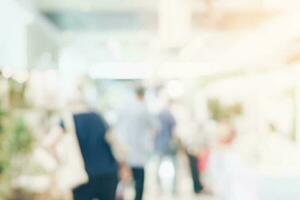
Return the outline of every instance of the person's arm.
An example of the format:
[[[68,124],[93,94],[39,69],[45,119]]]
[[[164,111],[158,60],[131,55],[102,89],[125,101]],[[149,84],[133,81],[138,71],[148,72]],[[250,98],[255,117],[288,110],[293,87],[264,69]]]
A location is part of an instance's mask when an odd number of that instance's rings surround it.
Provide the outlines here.
[[[118,162],[125,162],[127,153],[127,149],[125,142],[122,141],[119,135],[117,135],[117,131],[116,127],[112,128],[110,126],[104,118],[99,113],[98,116],[100,118],[100,122],[101,122],[106,142],[110,145],[110,147],[115,158]],[[121,116],[118,116],[117,123],[119,123],[120,117]]]
[[[113,153],[115,157],[118,162],[125,162],[126,160],[127,153],[127,149],[128,149],[126,144],[120,140],[118,136],[112,130],[108,130],[105,136],[106,140],[109,144],[111,147]]]
[[[131,176],[131,171],[126,162],[127,152],[128,152],[127,149],[128,149],[126,144],[120,140],[114,132],[110,130],[106,134],[106,139],[107,141],[110,145],[115,158],[116,158],[117,161],[119,166],[119,175],[121,180],[128,181],[131,179],[132,175]]]
[[[104,119],[100,116],[101,119],[103,123],[105,131],[105,138],[108,144],[109,144],[113,154],[118,164],[119,168],[119,175],[121,180],[128,181],[131,179],[132,175],[131,176],[131,171],[126,162],[127,152],[127,148],[128,150],[126,143],[121,140],[116,133],[116,132],[111,129]]]

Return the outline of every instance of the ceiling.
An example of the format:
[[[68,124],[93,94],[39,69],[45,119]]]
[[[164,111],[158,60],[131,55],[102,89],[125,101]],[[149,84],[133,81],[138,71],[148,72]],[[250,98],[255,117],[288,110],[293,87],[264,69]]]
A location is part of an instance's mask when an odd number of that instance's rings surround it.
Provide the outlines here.
[[[280,49],[285,42],[286,34],[272,34],[280,31],[288,19],[278,22],[274,19],[280,18],[276,8],[281,7],[281,0],[215,0],[211,13],[205,13],[205,5],[202,0],[193,0],[193,31],[189,40],[174,56],[169,57],[169,52],[165,53],[161,47],[162,40],[157,33],[159,26],[159,1],[166,1],[172,2],[181,0],[33,0],[39,11],[60,29],[65,32],[64,36],[71,41],[70,47],[66,54],[70,61],[70,66],[73,66],[74,57],[82,57],[84,66],[97,66],[104,62],[116,61],[125,62],[138,62],[152,60],[159,62],[180,61],[184,63],[195,62],[197,66],[226,66],[226,68],[238,68],[246,63],[247,67],[264,65],[274,58],[272,43],[277,45],[275,49]],[[140,42],[137,42],[136,34],[144,31],[148,36]],[[116,37],[116,33],[125,37],[124,41]],[[290,60],[295,60],[300,56],[296,53]],[[93,32],[93,36],[86,36],[86,32]],[[73,43],[79,40],[84,40],[78,45]],[[178,27],[178,21],[175,20],[174,26]],[[284,0],[288,3],[296,0]],[[98,36],[102,38],[98,42]],[[293,32],[298,33],[298,29]],[[278,39],[279,35],[283,39]],[[170,68],[166,67],[168,72]]]
[[[160,6],[164,1],[171,5],[176,0],[88,0],[31,0],[41,13],[52,22],[61,30],[76,31],[112,31],[117,30],[121,31],[152,30],[157,30],[159,25],[159,14]],[[251,28],[268,18],[268,14],[261,11],[268,7],[272,8],[277,6],[282,7],[278,0],[212,0],[211,8],[206,4],[204,0],[189,0],[193,13],[193,27],[230,29],[235,28],[245,28],[245,25]],[[211,12],[213,18],[207,16],[207,9]],[[296,0],[286,0],[291,2]]]
[[[157,0],[84,0],[33,0],[34,3],[38,10],[57,27],[61,30],[74,31],[125,31],[152,30],[157,28]]]
[[[73,11],[48,11],[43,13],[46,17],[56,25],[60,30],[77,31],[130,31],[147,30],[151,30],[156,29],[157,25],[157,17],[156,13],[148,12],[141,13],[134,11],[104,11],[100,12],[96,11],[89,12]]]
[[[156,10],[157,6],[158,0],[32,0],[35,4],[40,10],[49,12],[50,11],[56,11],[60,10],[67,11],[71,10],[76,11],[122,11],[127,10],[125,11],[132,10]]]

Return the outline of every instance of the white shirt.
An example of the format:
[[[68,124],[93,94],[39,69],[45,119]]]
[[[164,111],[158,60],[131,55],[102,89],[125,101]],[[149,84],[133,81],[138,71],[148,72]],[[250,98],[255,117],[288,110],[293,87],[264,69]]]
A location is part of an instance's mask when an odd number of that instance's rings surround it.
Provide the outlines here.
[[[119,136],[121,140],[127,144],[127,160],[128,164],[132,167],[143,167],[146,163],[150,150],[153,144],[153,140],[151,137],[151,131],[154,131],[155,127],[155,121],[148,110],[144,102],[136,99],[125,105],[121,110],[120,110],[115,128],[115,133]]]

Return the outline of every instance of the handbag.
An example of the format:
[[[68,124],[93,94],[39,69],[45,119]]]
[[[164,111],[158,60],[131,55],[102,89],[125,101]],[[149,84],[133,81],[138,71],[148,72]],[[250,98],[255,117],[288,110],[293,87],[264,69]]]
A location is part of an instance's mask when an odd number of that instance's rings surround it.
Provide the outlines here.
[[[74,119],[72,113],[65,113],[63,119],[64,123],[65,133],[62,138],[58,144],[57,149],[57,153],[60,161],[56,175],[56,183],[58,188],[63,191],[69,191],[83,184],[88,182],[88,177],[87,173],[85,169],[84,162],[80,148],[75,128]]]

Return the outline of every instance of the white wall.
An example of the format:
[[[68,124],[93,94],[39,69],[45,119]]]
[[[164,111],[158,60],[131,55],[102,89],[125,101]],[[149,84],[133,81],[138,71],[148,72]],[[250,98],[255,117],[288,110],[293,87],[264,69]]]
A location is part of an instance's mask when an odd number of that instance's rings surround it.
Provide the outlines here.
[[[59,42],[57,38],[59,34],[53,27],[33,10],[30,10],[17,2],[13,0],[1,0],[0,3],[0,67],[5,67],[22,69],[36,67],[47,53],[51,55],[51,60],[55,60]]]
[[[17,4],[11,0],[1,0],[0,3],[0,66],[13,66],[18,68],[22,68],[26,62],[26,38],[25,29],[26,25],[30,22],[32,16],[24,10]]]
[[[58,59],[58,54],[60,46],[60,36],[59,32],[46,21],[41,18],[37,18],[35,21],[26,27],[26,34],[27,46],[26,50],[27,60],[27,67],[32,68],[39,68],[41,69],[57,67]]]

